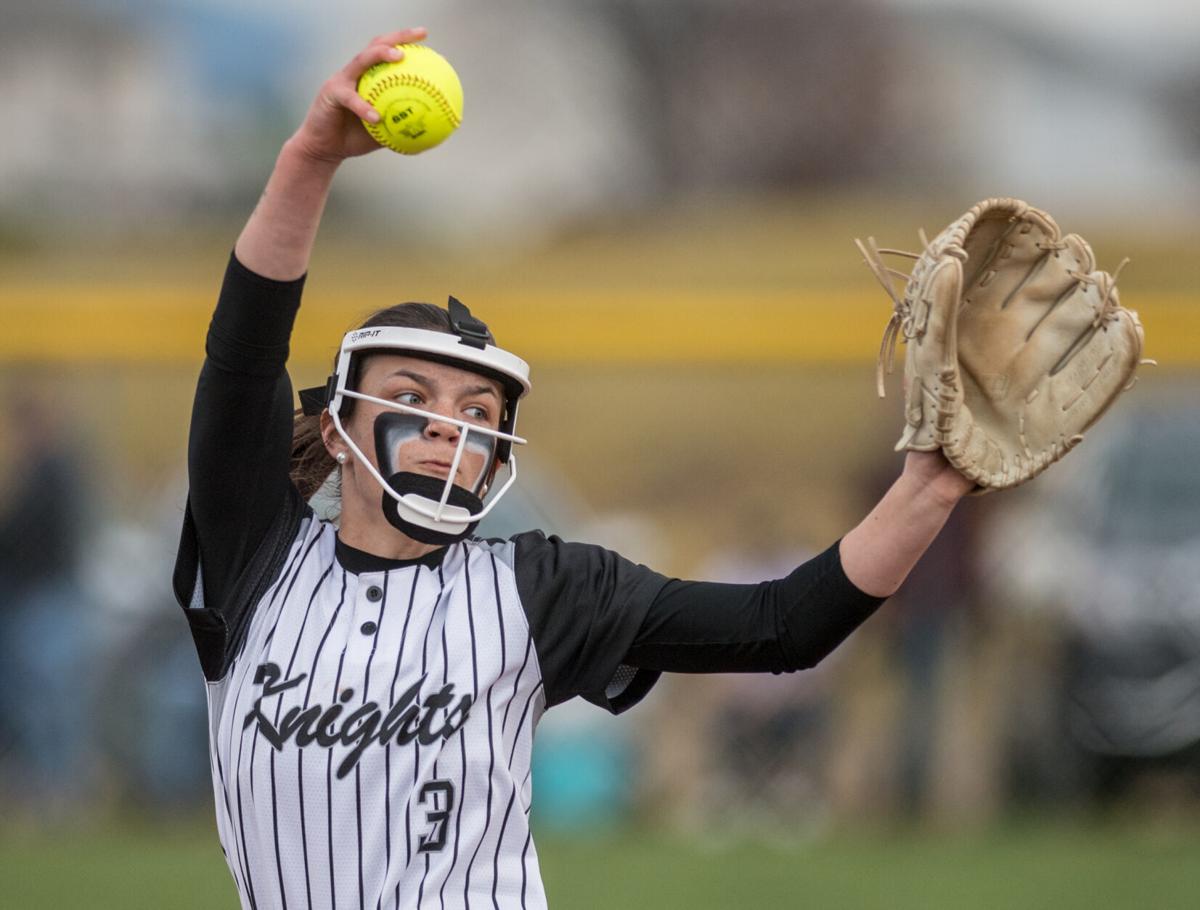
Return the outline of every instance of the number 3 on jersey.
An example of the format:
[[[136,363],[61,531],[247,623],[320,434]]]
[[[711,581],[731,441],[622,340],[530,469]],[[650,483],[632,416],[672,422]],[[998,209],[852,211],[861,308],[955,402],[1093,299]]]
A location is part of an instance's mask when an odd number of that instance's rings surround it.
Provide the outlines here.
[[[431,780],[423,785],[419,791],[418,802],[425,805],[428,799],[432,807],[426,813],[426,821],[429,827],[428,833],[420,835],[418,839],[418,852],[427,853],[440,851],[444,847],[446,842],[449,817],[454,807],[455,797],[455,790],[452,782],[445,780]]]

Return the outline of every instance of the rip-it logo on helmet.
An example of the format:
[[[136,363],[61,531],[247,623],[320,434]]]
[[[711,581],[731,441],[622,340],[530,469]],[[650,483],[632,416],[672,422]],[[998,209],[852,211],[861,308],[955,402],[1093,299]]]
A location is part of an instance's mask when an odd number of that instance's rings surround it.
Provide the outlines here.
[[[430,544],[448,544],[467,537],[510,488],[517,476],[513,445],[527,442],[514,434],[519,400],[530,390],[528,364],[519,357],[488,343],[488,327],[455,298],[449,297],[451,332],[388,326],[350,331],[343,338],[336,368],[325,386],[299,392],[304,414],[320,414],[327,406],[336,430],[358,461],[383,488],[382,507],[389,522],[413,539]],[[355,358],[377,352],[393,352],[458,367],[498,381],[504,390],[504,410],[498,430],[359,392],[346,384],[360,372],[355,369]],[[431,420],[455,426],[460,434],[445,479],[400,469],[398,453],[404,443],[423,436]],[[348,398],[371,402],[388,409],[377,416],[373,427],[378,469],[347,434],[341,419]],[[454,482],[466,453],[482,456],[482,470],[467,488]],[[494,463],[507,468],[507,479],[484,504],[485,483]]]

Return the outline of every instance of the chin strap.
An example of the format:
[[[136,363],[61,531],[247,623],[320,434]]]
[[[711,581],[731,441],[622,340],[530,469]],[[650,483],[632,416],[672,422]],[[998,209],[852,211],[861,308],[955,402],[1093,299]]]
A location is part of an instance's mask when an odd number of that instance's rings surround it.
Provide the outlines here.
[[[420,542],[437,545],[447,545],[462,540],[474,532],[479,521],[473,521],[466,524],[445,520],[438,522],[404,507],[404,500],[411,496],[422,500],[422,504],[432,508],[438,506],[445,485],[440,479],[410,472],[399,472],[387,478],[388,485],[401,497],[400,502],[386,491],[382,493],[382,509],[389,523],[408,536]],[[469,515],[482,511],[482,501],[464,488],[453,485],[447,501],[448,506],[463,510]],[[445,526],[461,525],[460,530],[451,530]],[[442,524],[442,528],[429,527],[432,524]]]

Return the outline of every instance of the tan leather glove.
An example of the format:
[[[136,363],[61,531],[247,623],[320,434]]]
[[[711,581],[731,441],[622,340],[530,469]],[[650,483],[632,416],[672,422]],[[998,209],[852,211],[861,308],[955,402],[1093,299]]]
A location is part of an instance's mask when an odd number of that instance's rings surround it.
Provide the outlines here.
[[[984,489],[1010,488],[1035,476],[1080,442],[1084,433],[1134,381],[1143,346],[1143,330],[1136,313],[1120,305],[1114,276],[1095,269],[1094,255],[1086,241],[1074,234],[1062,235],[1052,217],[1016,198],[991,198],[978,203],[950,225],[918,254],[876,248],[873,238],[857,245],[894,302],[894,313],[885,332],[877,370],[878,392],[884,394],[883,370],[890,370],[899,335],[905,339],[905,427],[896,450],[941,451],[960,472]],[[887,252],[916,259],[911,276],[888,267],[881,258]],[[906,279],[903,296],[895,293],[893,275]]]

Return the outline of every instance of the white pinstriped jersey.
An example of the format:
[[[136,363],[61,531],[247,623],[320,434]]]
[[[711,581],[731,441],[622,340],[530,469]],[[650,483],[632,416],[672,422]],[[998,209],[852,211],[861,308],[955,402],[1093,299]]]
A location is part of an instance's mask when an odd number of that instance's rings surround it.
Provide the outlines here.
[[[814,665],[881,603],[856,589],[842,571],[837,544],[784,579],[751,587],[674,581],[601,548],[525,532],[505,541],[467,540],[409,562],[387,561],[343,545],[331,524],[320,522],[288,478],[293,427],[292,388],[284,367],[303,280],[281,282],[253,274],[232,255],[206,343],[189,435],[189,497],[173,579],[208,685],[212,769],[220,838],[244,908],[538,908],[546,903],[529,829],[533,729],[544,710],[577,695],[617,713],[637,702],[657,680],[657,671],[623,666],[625,660],[691,672],[793,670]]]
[[[634,675],[615,658],[598,660],[607,634],[603,616],[580,614],[584,629],[563,621],[569,602],[554,611],[529,606],[539,598],[520,591],[515,561],[526,558],[530,585],[540,585],[547,607],[571,591],[561,577],[575,556],[613,553],[532,534],[505,541],[468,540],[446,548],[442,559],[354,573],[339,561],[335,527],[308,512],[270,585],[258,600],[226,672],[208,684],[211,757],[220,840],[245,908],[544,907],[546,902],[529,825],[533,731],[549,700],[538,651],[562,657],[560,702],[576,689],[616,711],[633,703],[647,691],[656,673],[631,686]],[[625,580],[611,589],[626,599],[648,601],[661,576],[620,561]],[[596,662],[611,681],[599,698],[593,685],[567,681],[569,664]],[[191,602],[202,610],[203,592],[197,583]],[[619,705],[616,691],[625,687],[631,696]]]

